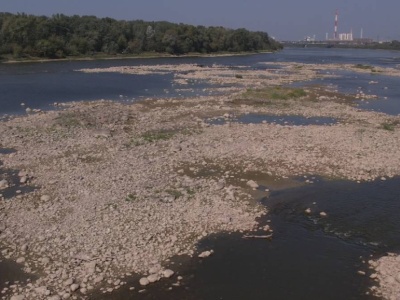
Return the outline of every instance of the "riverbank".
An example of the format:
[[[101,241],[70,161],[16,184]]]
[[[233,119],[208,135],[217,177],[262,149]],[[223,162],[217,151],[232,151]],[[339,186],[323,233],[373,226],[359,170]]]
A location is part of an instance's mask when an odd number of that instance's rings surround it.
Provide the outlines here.
[[[39,62],[37,63],[50,62],[75,61],[109,60],[137,59],[141,59],[162,58],[184,58],[207,57],[218,57],[241,56],[252,55],[269,53],[273,53],[273,51],[257,51],[255,52],[220,52],[208,54],[202,53],[191,53],[179,55],[174,55],[166,53],[162,53],[148,52],[142,53],[135,55],[129,54],[123,55],[125,54],[110,55],[102,54],[98,54],[91,56],[72,56],[64,58],[55,58],[55,59],[35,57],[36,58],[23,58],[19,59],[11,58],[4,58],[0,63],[8,64],[23,63],[32,63]]]
[[[259,230],[256,218],[266,213],[266,209],[254,201],[253,194],[265,178],[280,178],[315,175],[359,181],[383,180],[400,174],[400,118],[357,109],[353,104],[358,95],[345,95],[315,87],[300,89],[286,89],[277,85],[322,76],[314,68],[287,66],[279,70],[231,70],[227,68],[190,66],[199,71],[178,75],[176,79],[183,84],[189,84],[192,79],[207,78],[225,91],[227,82],[232,84],[227,94],[186,99],[149,99],[139,103],[125,104],[104,100],[57,105],[60,110],[35,113],[0,122],[0,147],[16,149],[15,153],[0,154],[4,169],[19,169],[19,184],[38,187],[33,193],[17,194],[0,201],[0,229],[1,251],[4,256],[20,263],[26,272],[39,275],[40,279],[30,284],[16,283],[6,291],[18,295],[24,295],[26,299],[42,299],[75,296],[84,300],[98,286],[105,292],[114,290],[124,283],[121,277],[130,272],[161,279],[166,261],[174,255],[197,255],[196,242],[207,235],[223,231],[232,232]],[[328,117],[336,119],[337,123],[328,126],[322,125],[298,126],[264,122],[245,124],[235,122],[235,117],[248,114],[285,116]],[[210,120],[220,117],[226,121],[224,125],[211,125]],[[13,184],[8,178],[4,178],[2,190]],[[160,66],[154,66],[152,72],[158,72]]]

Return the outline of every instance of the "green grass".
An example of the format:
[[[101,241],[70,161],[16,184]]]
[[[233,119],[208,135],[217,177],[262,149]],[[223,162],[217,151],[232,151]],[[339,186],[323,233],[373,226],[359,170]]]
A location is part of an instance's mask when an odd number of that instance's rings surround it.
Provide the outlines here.
[[[173,137],[174,133],[170,132],[157,131],[155,132],[148,132],[144,133],[141,137],[144,141],[152,143],[153,142],[165,140],[167,140]]]
[[[358,64],[353,66],[355,67],[353,68],[363,69],[365,70],[370,69],[370,70],[374,69],[374,67],[369,65]]]
[[[256,89],[250,89],[245,92],[242,96],[243,98],[250,99],[277,100],[283,100],[296,99],[301,98],[307,96],[306,91],[300,88],[276,87],[268,87],[270,88]]]
[[[139,198],[135,195],[137,194],[131,193],[130,194],[129,193],[125,199],[127,202],[133,202],[137,200]]]
[[[396,126],[397,124],[398,126],[398,122],[385,122],[387,123],[382,123],[381,126],[382,129],[389,131],[394,131]]]

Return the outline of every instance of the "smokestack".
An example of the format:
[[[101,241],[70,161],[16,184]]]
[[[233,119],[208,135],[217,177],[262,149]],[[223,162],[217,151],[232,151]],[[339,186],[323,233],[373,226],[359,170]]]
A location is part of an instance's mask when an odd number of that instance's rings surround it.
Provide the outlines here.
[[[334,34],[334,39],[337,40],[338,38],[338,10],[336,10],[335,19]]]

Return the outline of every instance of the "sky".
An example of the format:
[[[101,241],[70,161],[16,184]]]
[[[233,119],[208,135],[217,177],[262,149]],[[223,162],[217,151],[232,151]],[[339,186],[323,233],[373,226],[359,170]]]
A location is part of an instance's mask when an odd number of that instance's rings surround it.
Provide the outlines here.
[[[360,37],[362,27],[364,37],[382,40],[400,40],[400,0],[272,0],[126,0],[0,0],[0,12],[24,13],[50,16],[57,13],[62,13],[68,15],[94,15],[100,17],[108,17],[127,20],[165,21],[208,26],[222,26],[230,28],[246,28],[250,30],[265,31],[278,40],[301,40],[305,37],[316,35],[317,40],[323,40],[328,32],[330,39],[333,35],[334,17],[336,8],[339,12],[339,33],[347,33],[353,30],[354,37]]]

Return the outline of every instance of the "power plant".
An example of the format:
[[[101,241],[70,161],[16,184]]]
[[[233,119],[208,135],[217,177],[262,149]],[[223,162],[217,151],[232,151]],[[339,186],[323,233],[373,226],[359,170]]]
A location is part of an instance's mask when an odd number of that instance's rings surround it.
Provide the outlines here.
[[[337,41],[353,41],[353,34],[351,29],[350,33],[338,33],[338,24],[339,14],[337,9],[335,15],[334,30],[333,39],[330,40]],[[325,39],[329,40],[328,35],[327,33],[327,38]]]

